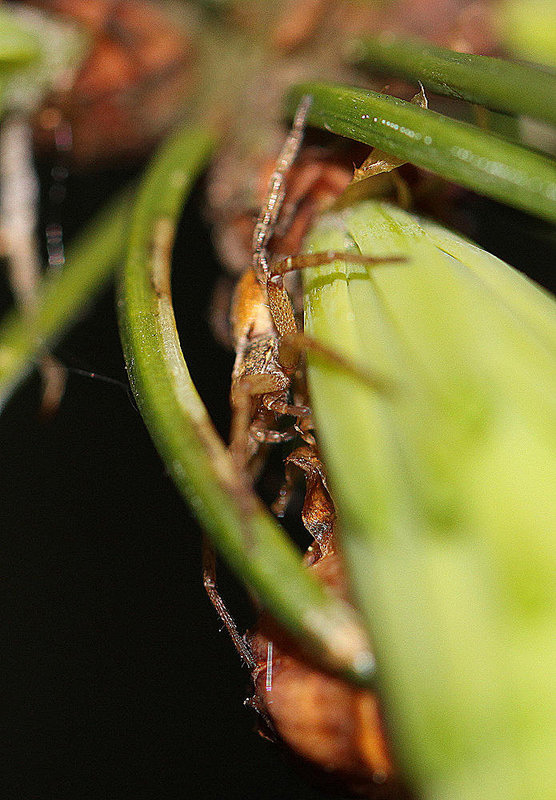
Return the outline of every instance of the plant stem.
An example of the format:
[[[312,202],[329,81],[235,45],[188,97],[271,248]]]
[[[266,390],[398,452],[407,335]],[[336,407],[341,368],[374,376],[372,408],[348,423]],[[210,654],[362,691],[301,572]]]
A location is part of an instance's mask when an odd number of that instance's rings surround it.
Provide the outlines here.
[[[140,190],[134,214],[125,269],[122,278],[119,306],[121,331],[128,371],[138,404],[153,439],[175,483],[192,506],[219,551],[270,612],[328,667],[365,686],[372,683],[374,665],[362,627],[350,606],[334,598],[302,567],[299,552],[254,496],[246,476],[239,472],[227,449],[218,436],[193,385],[180,348],[170,294],[170,257],[177,219],[185,195],[213,148],[215,139],[210,130],[184,128],[162,150],[147,173]]]
[[[439,94],[451,96],[512,114],[526,115],[556,124],[556,73],[547,69],[484,56],[456,52],[422,41],[384,35],[357,40],[351,53],[353,61],[374,70],[378,68],[416,82],[421,81],[426,87]]]
[[[551,221],[556,221],[556,163],[550,159],[465,123],[453,120],[405,101],[368,90],[314,83],[296,85],[288,94],[287,111],[292,116],[301,96],[311,94],[313,101],[308,118],[310,124],[365,143],[431,171],[453,182]]]

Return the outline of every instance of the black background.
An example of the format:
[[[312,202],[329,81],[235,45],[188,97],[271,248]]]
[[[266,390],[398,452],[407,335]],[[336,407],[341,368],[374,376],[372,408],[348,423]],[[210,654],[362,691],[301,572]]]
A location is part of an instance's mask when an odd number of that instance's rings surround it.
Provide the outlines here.
[[[0,687],[7,706],[2,713],[1,797],[40,800],[126,800],[139,797],[316,798],[326,796],[306,782],[277,748],[257,736],[255,714],[242,705],[250,690],[249,679],[200,586],[200,531],[169,479],[139,416],[123,389],[71,374],[58,414],[47,422],[39,418],[40,386],[35,376],[18,391],[0,416],[2,541],[1,568],[3,642]],[[203,187],[199,184],[183,218],[175,251],[174,296],[184,347],[196,384],[224,434],[228,423],[228,390],[232,356],[213,341],[208,324],[210,298],[218,267],[201,213]],[[472,223],[471,232],[482,245],[549,285],[553,256],[536,234],[545,235],[547,226],[484,199],[468,197],[465,210]],[[63,362],[125,381],[111,289],[106,291],[55,350]],[[125,173],[68,178],[66,201],[53,212],[62,218],[67,241],[113,188],[130,177]],[[247,602],[222,569],[223,590],[245,626],[252,621]],[[39,169],[47,192],[50,165],[42,164]],[[10,302],[7,287],[3,286],[3,304]],[[44,219],[54,211],[45,201]]]

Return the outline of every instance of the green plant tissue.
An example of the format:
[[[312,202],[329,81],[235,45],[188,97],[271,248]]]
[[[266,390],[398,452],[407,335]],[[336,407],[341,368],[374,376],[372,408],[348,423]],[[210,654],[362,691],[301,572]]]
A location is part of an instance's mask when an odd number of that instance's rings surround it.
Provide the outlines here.
[[[340,261],[304,274],[306,331],[349,358],[388,379],[391,391],[378,392],[317,354],[308,356],[311,402],[339,516],[342,548],[354,595],[364,612],[375,644],[388,721],[399,761],[422,797],[446,800],[511,800],[556,797],[556,343],[556,305],[547,294],[515,270],[463,238],[387,204],[370,200],[343,211],[324,216],[312,231],[305,246],[314,252],[330,249],[403,257],[403,261],[367,267]]]

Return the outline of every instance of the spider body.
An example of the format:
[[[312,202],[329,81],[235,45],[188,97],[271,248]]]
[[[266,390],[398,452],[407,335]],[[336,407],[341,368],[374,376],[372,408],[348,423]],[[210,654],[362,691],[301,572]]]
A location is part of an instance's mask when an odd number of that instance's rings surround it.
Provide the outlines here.
[[[251,268],[247,269],[239,281],[234,294],[231,311],[232,330],[236,352],[231,389],[232,419],[231,446],[232,454],[241,465],[246,465],[254,450],[253,443],[267,441],[281,441],[291,437],[291,432],[280,432],[267,427],[269,413],[294,416],[298,423],[310,416],[309,408],[290,404],[288,395],[299,352],[292,353],[284,338],[296,335],[297,331],[292,305],[280,275],[275,277],[268,250],[268,244],[277,222],[285,195],[285,176],[296,156],[302,140],[304,122],[310,103],[310,98],[303,98],[290,131],[269,181],[267,199],[259,215],[253,234],[253,254]]]
[[[307,407],[288,404],[288,395],[292,379],[292,372],[280,357],[280,340],[268,304],[266,292],[252,270],[247,270],[239,281],[234,294],[231,317],[236,355],[231,384],[231,403],[234,410],[231,444],[232,451],[237,458],[246,463],[259,443],[284,441],[296,435],[292,430],[280,431],[272,429],[274,415],[289,414],[298,418],[309,416]]]
[[[232,378],[232,403],[237,402],[237,385],[244,377],[254,381],[259,378],[258,384],[262,394],[275,391],[286,391],[289,385],[289,379],[278,360],[278,348],[276,331],[263,289],[253,273],[250,269],[243,276],[238,283],[234,297],[232,308],[233,331],[236,357]]]
[[[289,295],[284,285],[284,278],[288,273],[333,262],[339,259],[366,265],[404,260],[396,256],[378,259],[364,255],[331,251],[281,257],[270,253],[270,242],[278,225],[286,194],[284,182],[301,146],[305,122],[311,103],[311,96],[304,96],[299,105],[293,123],[269,180],[266,199],[255,225],[252,242],[252,262],[238,283],[232,305],[231,321],[236,352],[231,391],[232,417],[231,450],[239,465],[246,466],[253,452],[252,441],[282,441],[293,436],[292,430],[282,433],[269,428],[266,433],[261,424],[269,411],[279,416],[289,415],[296,419],[294,430],[302,432],[305,440],[314,443],[308,432],[311,426],[310,411],[306,406],[290,404],[288,395],[302,349],[314,349],[351,372],[358,372],[340,356],[299,331]],[[360,375],[364,381],[376,386],[375,378]]]

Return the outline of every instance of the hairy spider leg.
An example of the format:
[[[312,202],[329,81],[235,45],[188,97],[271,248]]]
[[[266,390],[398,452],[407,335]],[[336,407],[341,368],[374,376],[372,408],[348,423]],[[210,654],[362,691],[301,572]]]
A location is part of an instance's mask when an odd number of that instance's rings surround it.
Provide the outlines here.
[[[286,380],[279,382],[277,377],[273,386],[273,376],[262,373],[251,375],[242,375],[234,382],[233,393],[233,412],[230,442],[230,449],[234,459],[240,468],[246,469],[251,458],[255,453],[257,444],[267,443],[271,444],[289,441],[295,437],[299,431],[311,426],[311,410],[306,406],[288,403]],[[264,416],[267,412],[280,416],[293,416],[296,421],[294,425],[282,431],[269,428]]]
[[[289,256],[272,259],[269,265],[268,281],[272,281],[290,272],[323,266],[338,260],[348,263],[372,266],[406,261],[406,257],[399,255],[376,257],[345,251],[326,250],[315,253],[304,253],[293,256]]]
[[[207,537],[203,534],[202,547],[203,579],[204,587],[212,604],[230,636],[232,641],[244,664],[252,671],[256,667],[256,662],[250,647],[238,630],[237,626],[217,588],[216,575],[216,559],[214,550]]]
[[[269,181],[267,196],[256,223],[252,243],[253,257],[252,266],[259,279],[268,272],[268,264],[267,245],[273,233],[285,196],[285,181],[287,173],[296,159],[302,142],[305,123],[312,100],[311,95],[304,95],[301,100],[297,109],[292,126],[279,156],[274,170]]]

